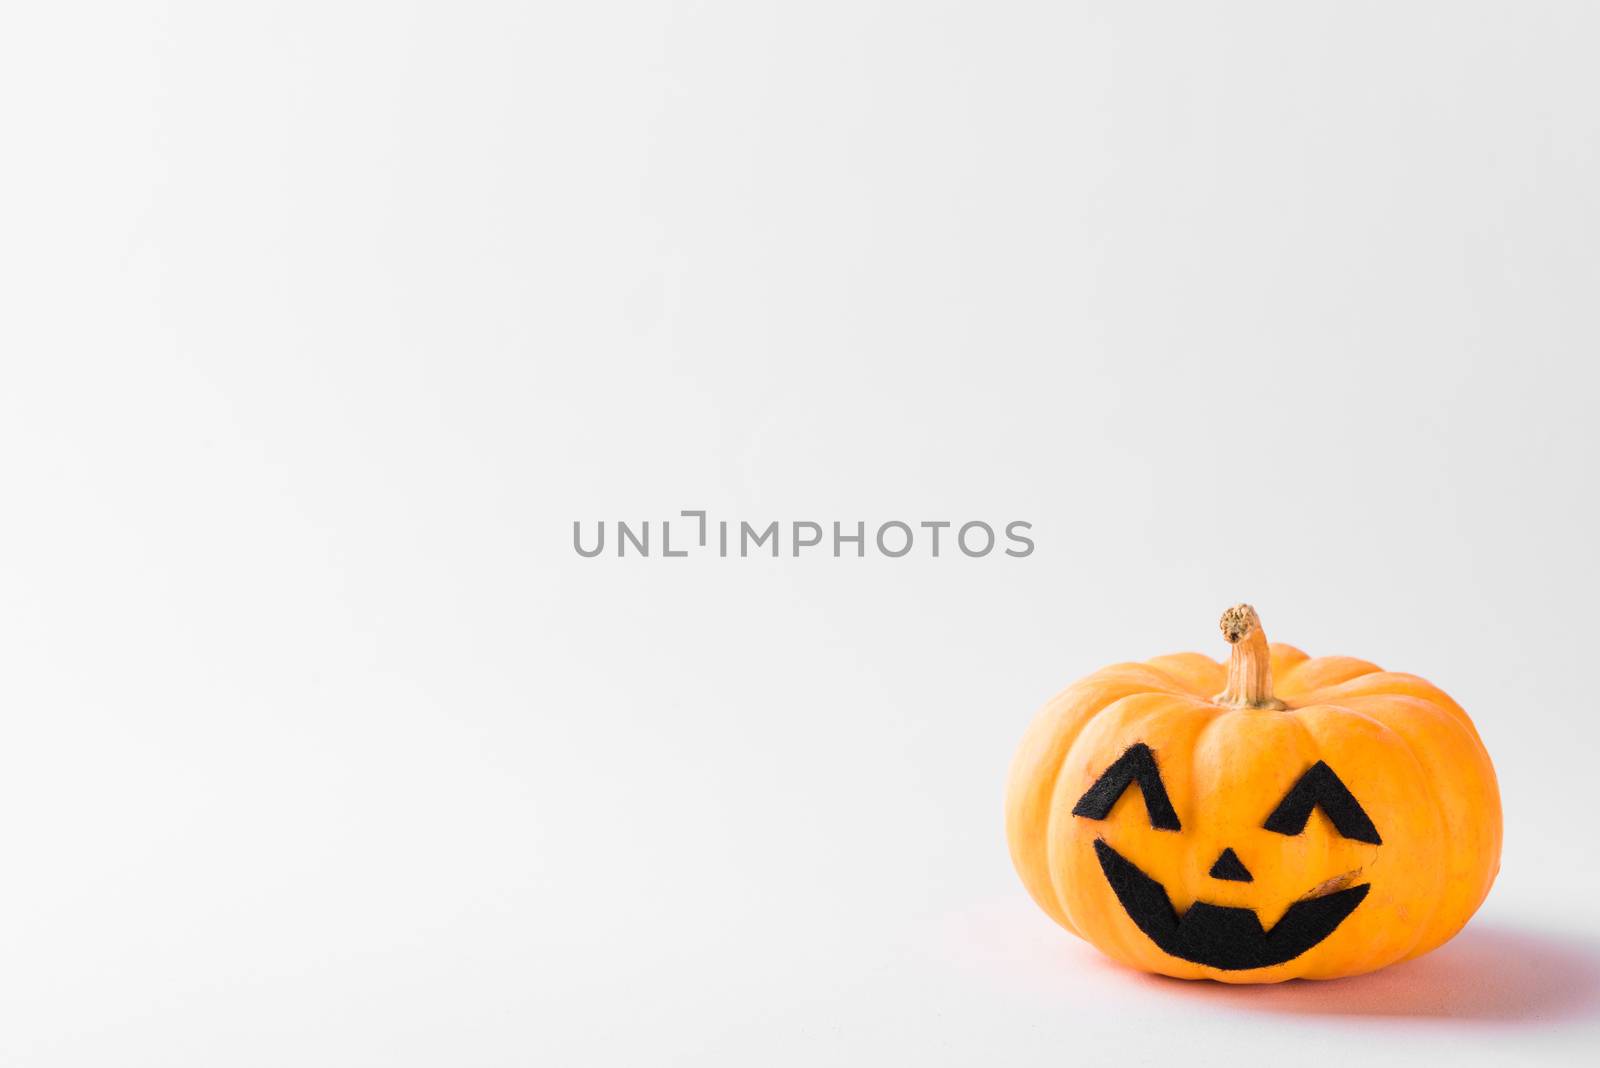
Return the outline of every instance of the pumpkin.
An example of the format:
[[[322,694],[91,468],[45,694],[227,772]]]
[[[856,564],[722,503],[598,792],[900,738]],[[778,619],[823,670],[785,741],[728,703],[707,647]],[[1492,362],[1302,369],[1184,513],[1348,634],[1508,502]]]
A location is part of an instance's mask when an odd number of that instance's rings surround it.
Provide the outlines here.
[[[1342,655],[1314,658],[1291,646],[1268,643],[1255,609],[1241,604],[1222,615],[1222,631],[1232,648],[1227,666],[1199,653],[1183,653],[1106,667],[1069,687],[1038,712],[1015,756],[1007,783],[1006,818],[1011,859],[1031,896],[1056,922],[1127,966],[1175,977],[1249,983],[1356,975],[1429,952],[1457,933],[1483,901],[1500,866],[1501,811],[1494,769],[1475,728],[1457,702],[1423,679]]]

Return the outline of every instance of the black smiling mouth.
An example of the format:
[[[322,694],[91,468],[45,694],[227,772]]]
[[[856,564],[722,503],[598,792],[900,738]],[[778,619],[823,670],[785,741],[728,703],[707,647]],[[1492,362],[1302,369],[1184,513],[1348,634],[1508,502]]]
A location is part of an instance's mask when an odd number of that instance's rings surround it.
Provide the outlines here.
[[[1163,887],[1100,838],[1094,844],[1104,876],[1132,921],[1163,951],[1178,958],[1222,970],[1241,970],[1268,967],[1294,959],[1325,939],[1353,912],[1371,890],[1367,883],[1294,902],[1270,931],[1264,930],[1254,910],[1197,902],[1179,916]]]

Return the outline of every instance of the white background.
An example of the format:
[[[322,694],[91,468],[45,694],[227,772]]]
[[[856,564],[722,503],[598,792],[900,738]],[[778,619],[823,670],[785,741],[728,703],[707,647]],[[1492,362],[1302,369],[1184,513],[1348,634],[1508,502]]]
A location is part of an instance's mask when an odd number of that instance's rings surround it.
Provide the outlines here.
[[[1583,4],[318,3],[12,5],[0,25],[0,353],[0,715],[0,1063],[22,1065],[1044,1064],[1577,1063],[1600,1043],[1600,854],[1597,815],[1595,361],[1600,345],[1600,9]],[[1005,856],[999,797],[1012,746],[1044,698],[1102,663],[1194,647],[1219,656],[1218,611],[1253,600],[1274,638],[1429,676],[1470,709],[1499,768],[1507,818],[1503,873],[1461,937],[1428,958],[1360,980],[1240,991],[1131,975],[1056,928],[1025,896]],[[694,507],[731,520],[1031,520],[1039,549],[1028,559],[579,559],[571,522],[662,520]]]

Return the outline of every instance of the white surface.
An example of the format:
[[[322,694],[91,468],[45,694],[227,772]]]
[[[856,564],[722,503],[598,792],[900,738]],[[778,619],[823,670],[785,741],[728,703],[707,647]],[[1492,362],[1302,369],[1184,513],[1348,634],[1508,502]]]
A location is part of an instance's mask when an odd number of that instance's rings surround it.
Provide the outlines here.
[[[0,748],[0,1062],[23,1065],[1030,1064],[1577,1064],[1600,1040],[1600,851],[1596,851],[1595,498],[1600,9],[1580,4],[888,4],[13,4],[0,28],[3,122],[0,635],[5,742]],[[1149,980],[1110,967],[1039,914],[1010,871],[999,826],[1002,776],[1024,723],[1052,691],[1104,662],[1193,647],[1217,654],[1216,613],[1239,598],[1256,603],[1275,638],[1427,675],[1469,707],[1499,766],[1507,819],[1502,878],[1466,934],[1427,960],[1359,981],[1248,991]],[[735,520],[1031,519],[1039,549],[1030,559],[580,560],[569,547],[572,520],[663,519],[690,507]]]

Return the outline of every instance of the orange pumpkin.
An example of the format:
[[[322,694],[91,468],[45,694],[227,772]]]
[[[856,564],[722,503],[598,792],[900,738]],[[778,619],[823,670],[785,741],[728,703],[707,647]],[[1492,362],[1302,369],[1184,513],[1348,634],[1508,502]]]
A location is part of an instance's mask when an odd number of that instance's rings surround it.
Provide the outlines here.
[[[1423,679],[1348,657],[1311,658],[1292,646],[1268,643],[1254,609],[1242,604],[1223,614],[1222,629],[1233,650],[1228,665],[1189,652],[1107,667],[1068,687],[1037,714],[1012,763],[1005,802],[1012,861],[1033,898],[1055,921],[1127,966],[1171,976],[1249,983],[1356,975],[1425,953],[1454,936],[1481,904],[1499,868],[1501,811],[1494,769],[1469,717],[1450,697]]]

